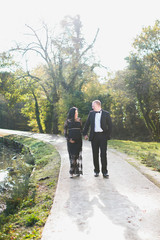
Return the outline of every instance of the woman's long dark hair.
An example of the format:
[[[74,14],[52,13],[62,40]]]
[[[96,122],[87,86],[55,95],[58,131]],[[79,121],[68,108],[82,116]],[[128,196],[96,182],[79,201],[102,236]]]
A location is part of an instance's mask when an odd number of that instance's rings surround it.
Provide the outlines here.
[[[75,113],[77,109],[76,107],[72,107],[72,109],[71,107],[68,113],[67,120],[71,121],[75,121]]]

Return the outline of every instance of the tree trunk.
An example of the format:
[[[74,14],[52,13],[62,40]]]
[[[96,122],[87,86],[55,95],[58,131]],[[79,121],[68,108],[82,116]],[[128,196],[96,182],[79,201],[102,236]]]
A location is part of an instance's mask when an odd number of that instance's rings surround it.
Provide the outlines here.
[[[57,134],[59,133],[58,126],[58,115],[56,109],[57,108],[53,105],[52,120],[52,133]]]
[[[35,104],[35,109],[36,119],[38,126],[40,134],[41,133],[43,133],[43,131],[40,119],[40,115],[38,102],[35,94],[34,93],[34,91],[32,91],[33,97],[34,95]]]
[[[58,134],[59,133],[58,128],[58,118],[57,111],[56,106],[55,108],[56,103],[52,104],[49,102],[49,104],[48,109],[46,113],[45,126],[46,133],[54,134]]]
[[[147,111],[144,110],[144,107],[142,101],[139,99],[138,99],[141,111],[142,112],[145,123],[145,124],[151,135],[153,140],[157,141],[159,138],[160,137],[156,134],[158,133],[157,129],[152,120],[147,112]]]

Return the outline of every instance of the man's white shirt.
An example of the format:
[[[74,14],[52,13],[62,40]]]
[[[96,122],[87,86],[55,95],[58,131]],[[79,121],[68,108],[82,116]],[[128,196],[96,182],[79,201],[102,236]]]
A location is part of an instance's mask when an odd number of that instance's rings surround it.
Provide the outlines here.
[[[102,128],[101,127],[101,119],[102,111],[101,111],[97,113],[95,113],[95,127],[94,131],[97,132],[103,132]]]

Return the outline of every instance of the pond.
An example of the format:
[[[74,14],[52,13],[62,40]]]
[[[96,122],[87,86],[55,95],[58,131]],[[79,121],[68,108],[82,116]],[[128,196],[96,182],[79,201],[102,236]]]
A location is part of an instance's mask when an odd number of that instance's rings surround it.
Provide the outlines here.
[[[34,160],[33,156],[29,150],[23,147],[19,145],[18,148],[16,142],[10,144],[10,142],[5,142],[5,144],[4,144],[0,142],[0,214],[5,208],[5,199],[9,198],[10,200],[15,193],[16,193],[20,194],[20,190],[21,191],[21,195],[25,195],[26,191],[27,185],[29,182],[30,175],[33,169],[34,164]]]
[[[18,162],[21,157],[19,153],[15,152],[17,151],[12,148],[8,147],[7,147],[2,143],[0,143],[0,186],[2,187],[5,180],[8,176],[9,171],[10,172],[13,172],[16,167]]]

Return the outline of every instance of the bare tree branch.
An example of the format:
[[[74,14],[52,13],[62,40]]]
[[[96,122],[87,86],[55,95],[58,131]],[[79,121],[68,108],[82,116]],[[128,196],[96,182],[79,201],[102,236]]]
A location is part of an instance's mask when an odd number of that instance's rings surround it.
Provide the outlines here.
[[[99,32],[99,28],[98,27],[96,34],[92,43],[84,50],[80,56],[79,60],[80,58],[81,60],[81,58],[88,50],[92,48],[97,38]]]

